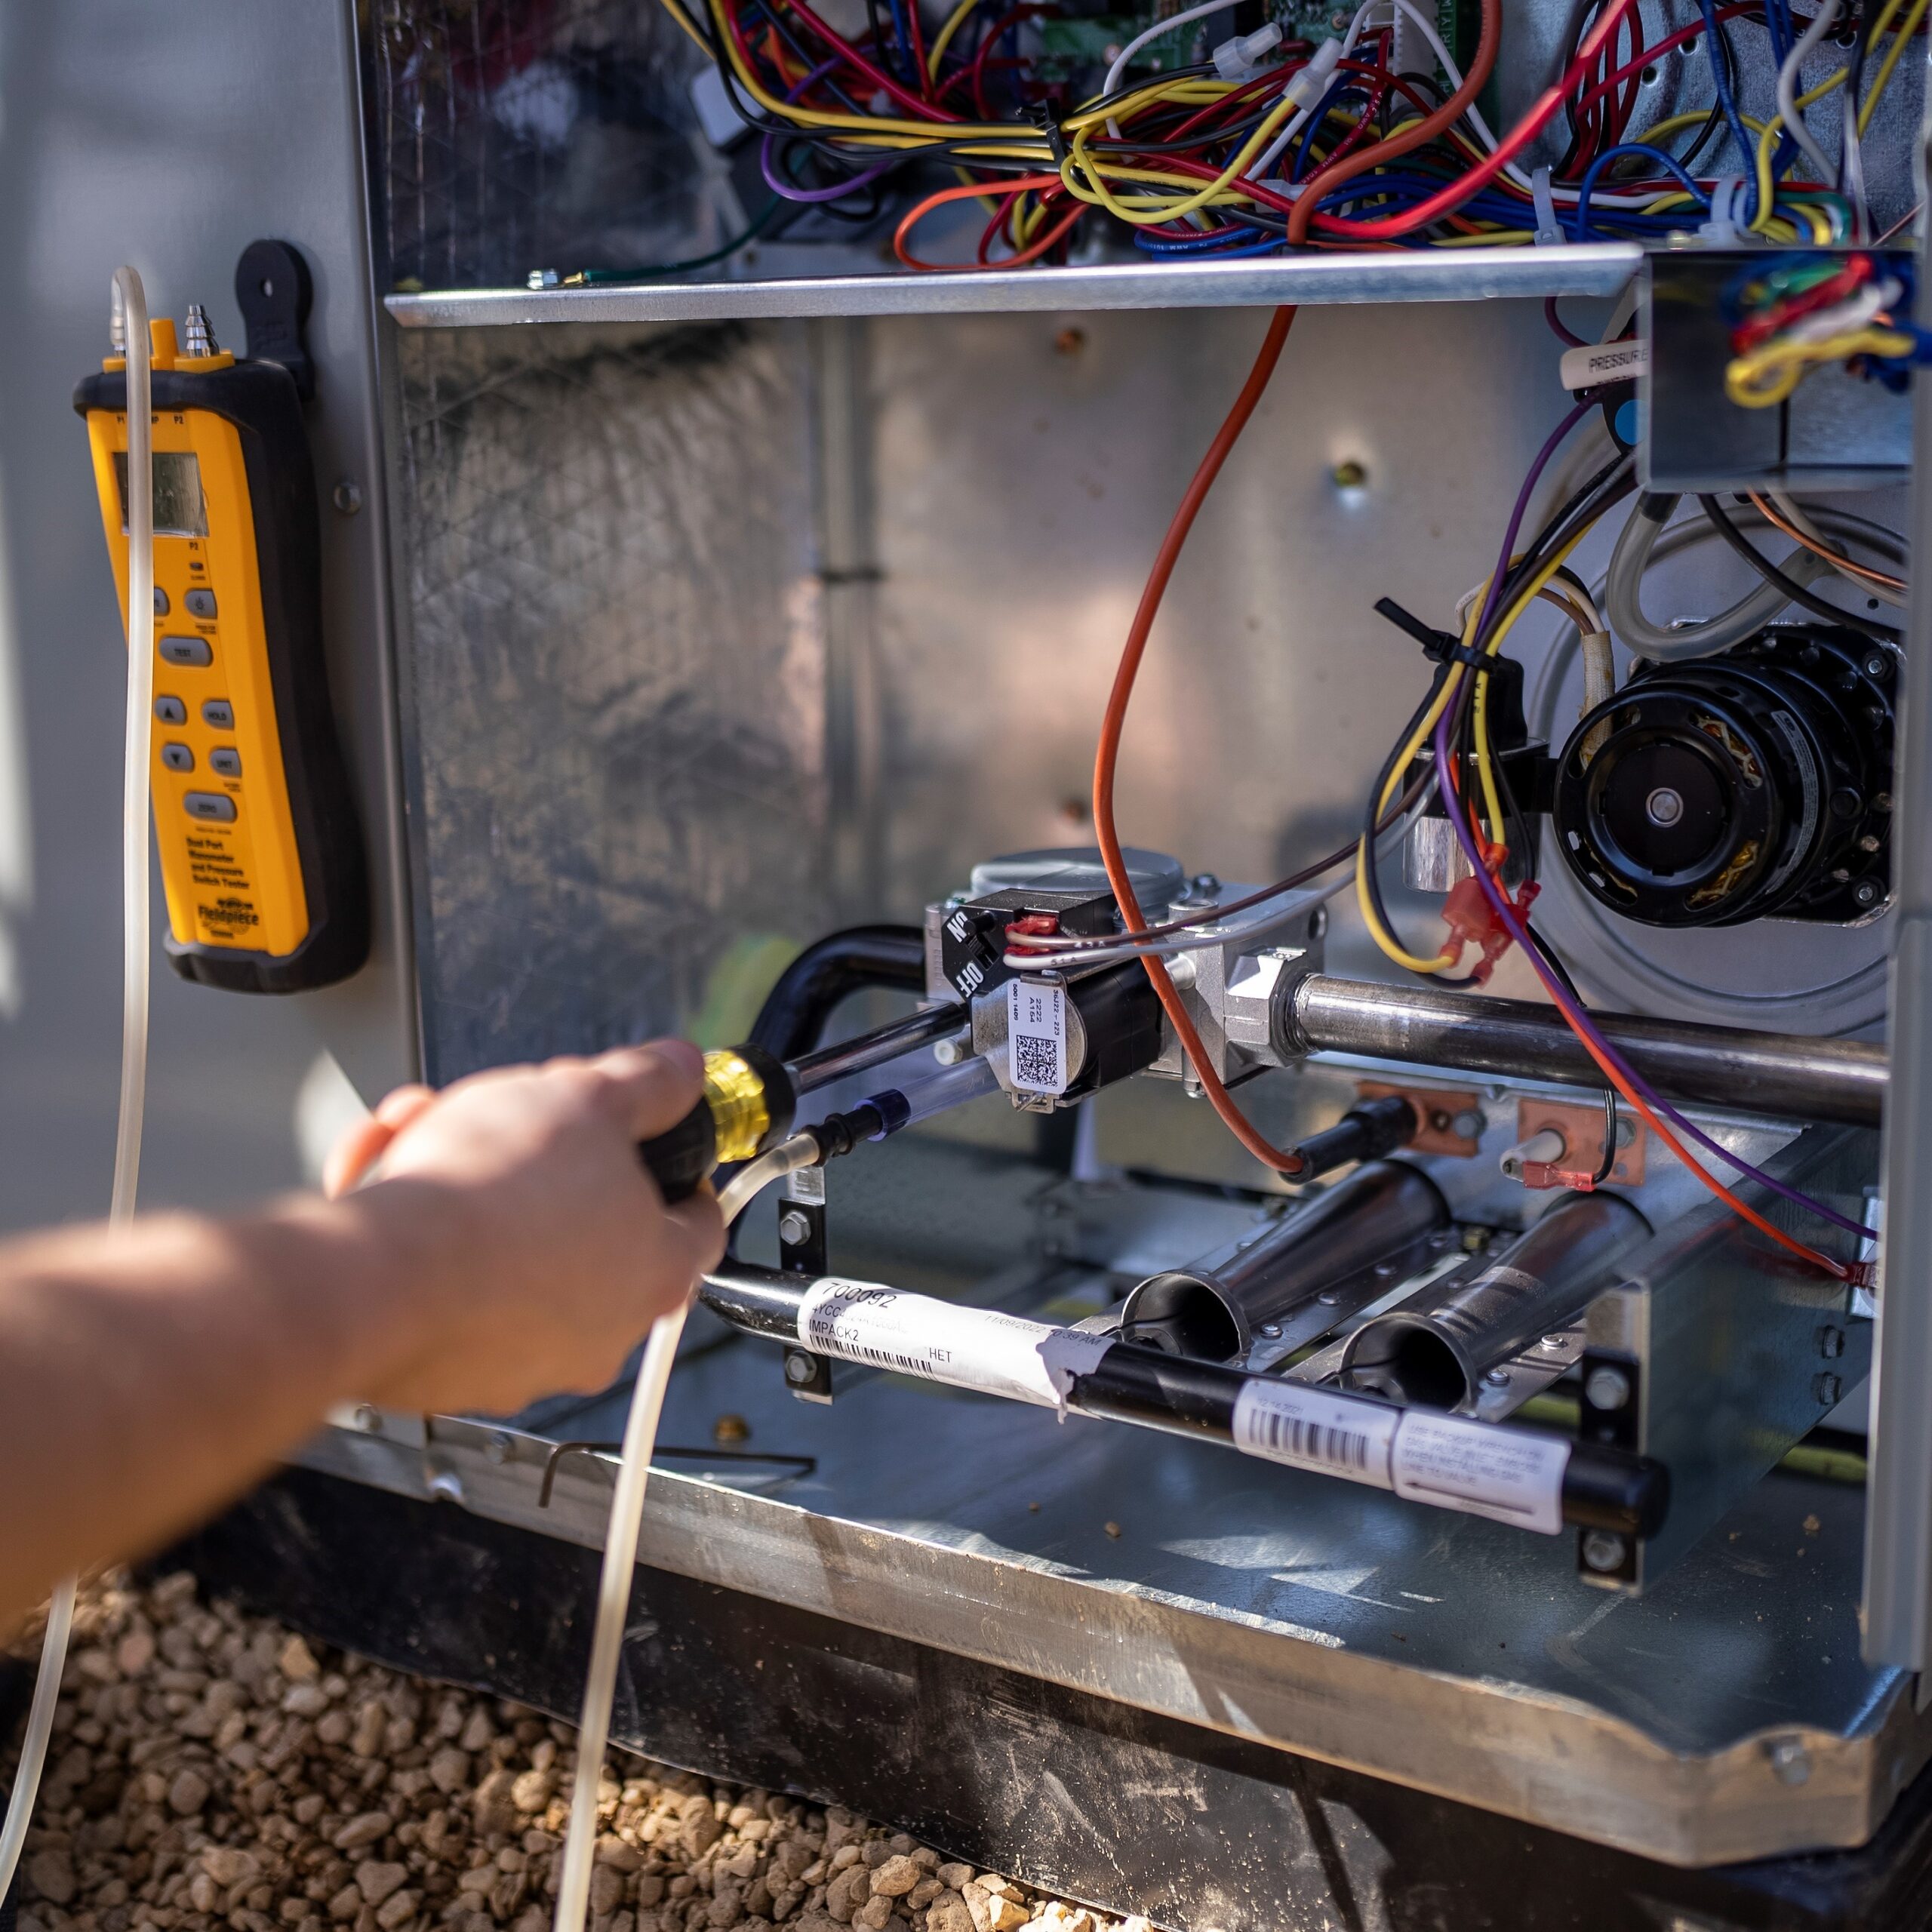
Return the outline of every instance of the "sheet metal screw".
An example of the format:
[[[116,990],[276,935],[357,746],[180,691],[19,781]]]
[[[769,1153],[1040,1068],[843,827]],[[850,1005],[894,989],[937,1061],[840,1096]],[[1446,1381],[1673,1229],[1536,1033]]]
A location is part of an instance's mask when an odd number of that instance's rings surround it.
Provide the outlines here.
[[[1858,904],[1868,906],[1875,903],[1881,896],[1880,888],[1875,881],[1867,879],[1859,881],[1854,889],[1854,897]]]
[[[1814,1397],[1820,1404],[1826,1407],[1835,1406],[1841,1398],[1842,1385],[1841,1379],[1837,1374],[1826,1372],[1816,1377],[1812,1385]]]
[[[1272,1340],[1279,1339],[1283,1330],[1279,1324],[1270,1322],[1260,1324],[1258,1331],[1259,1334],[1265,1339]]]
[[[427,1485],[429,1495],[434,1500],[461,1504],[464,1500],[464,1492],[460,1479],[454,1472],[442,1471],[432,1475]]]
[[[1600,1410],[1619,1411],[1628,1404],[1632,1391],[1627,1376],[1617,1367],[1604,1365],[1592,1369],[1586,1382],[1586,1395],[1592,1404]]]
[[[1817,1339],[1819,1353],[1826,1360],[1835,1360],[1842,1356],[1847,1343],[1844,1331],[1835,1326],[1827,1324],[1819,1329]]]
[[[512,1444],[511,1437],[506,1432],[500,1430],[492,1432],[486,1440],[485,1448],[485,1458],[493,1465],[500,1466],[507,1462],[512,1452]]]
[[[346,516],[352,516],[359,512],[362,504],[362,494],[358,485],[351,479],[344,478],[336,482],[332,494],[332,500],[338,512]]]
[[[1331,468],[1331,478],[1334,487],[1343,490],[1359,490],[1367,485],[1368,473],[1364,463],[1355,459],[1346,459],[1336,463]]]
[[[1807,1749],[1801,1740],[1788,1737],[1774,1740],[1767,1744],[1767,1755],[1774,1775],[1782,1782],[1789,1785],[1801,1785],[1808,1780],[1811,1767]]]
[[[1628,1544],[1622,1535],[1603,1531],[1592,1531],[1585,1536],[1582,1547],[1583,1560],[1588,1568],[1598,1574],[1611,1574],[1621,1569],[1627,1559]]]
[[[358,1406],[354,1413],[353,1420],[355,1428],[362,1432],[371,1434],[379,1433],[382,1428],[382,1417],[380,1411],[373,1405],[365,1403]]]
[[[1482,1378],[1485,1384],[1490,1386],[1500,1388],[1508,1386],[1510,1378],[1507,1371],[1498,1366],[1486,1371]]]

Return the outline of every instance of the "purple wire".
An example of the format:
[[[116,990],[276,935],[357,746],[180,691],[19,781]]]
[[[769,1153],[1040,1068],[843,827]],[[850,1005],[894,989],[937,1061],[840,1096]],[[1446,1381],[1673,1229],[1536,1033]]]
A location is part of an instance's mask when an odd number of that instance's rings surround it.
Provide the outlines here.
[[[1521,486],[1509,518],[1497,567],[1489,581],[1476,631],[1480,637],[1494,615],[1528,503],[1542,473],[1559,445],[1579,421],[1597,405],[1592,400],[1577,402],[1553,429],[1532,463]]]
[[[1491,906],[1542,980],[1550,996],[1575,1029],[1587,1038],[1649,1106],[1718,1159],[1800,1208],[1863,1239],[1869,1237],[1872,1231],[1767,1174],[1710,1139],[1662,1099],[1629,1064],[1558,982],[1521,922],[1484,867],[1457,801],[1445,798],[1448,817],[1465,855]],[[1438,771],[1447,771],[1449,768],[1448,721],[1451,707],[1446,706],[1435,728],[1433,743]]]
[[[801,203],[822,203],[839,199],[881,178],[898,164],[890,161],[841,183],[820,189],[803,189],[783,177],[776,166],[776,136],[768,131],[762,138],[760,159],[761,170],[768,187],[781,197]],[[822,63],[799,82],[785,97],[788,103],[795,102],[808,89],[843,64],[836,58]]]

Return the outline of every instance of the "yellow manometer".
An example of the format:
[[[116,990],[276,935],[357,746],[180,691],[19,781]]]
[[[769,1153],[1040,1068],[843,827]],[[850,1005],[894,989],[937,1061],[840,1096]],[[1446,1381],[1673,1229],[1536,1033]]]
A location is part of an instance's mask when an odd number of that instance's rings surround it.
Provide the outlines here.
[[[167,318],[152,323],[155,583],[152,790],[175,965],[185,977],[232,990],[282,993],[328,984],[358,970],[368,952],[368,897],[361,837],[334,728],[321,646],[318,506],[297,374],[307,278],[299,257],[284,244],[256,242],[243,255],[236,288],[255,349],[258,322],[283,359],[238,358],[217,349],[198,306],[190,309],[184,345]],[[124,608],[129,570],[125,513],[128,432],[124,358],[115,355],[78,386],[75,407],[85,418],[110,552]]]

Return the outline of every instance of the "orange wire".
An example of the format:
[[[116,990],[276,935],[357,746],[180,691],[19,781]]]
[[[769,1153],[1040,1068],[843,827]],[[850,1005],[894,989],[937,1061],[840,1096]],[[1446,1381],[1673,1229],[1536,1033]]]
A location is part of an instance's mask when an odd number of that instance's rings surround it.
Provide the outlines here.
[[[895,256],[906,268],[928,272],[968,272],[1005,269],[1025,265],[1043,254],[1066,233],[1085,211],[1085,205],[1076,202],[1065,218],[1048,228],[1026,248],[1001,260],[990,263],[932,263],[911,256],[905,246],[910,232],[929,212],[943,204],[963,198],[983,198],[990,193],[1006,195],[1010,211],[1020,193],[1030,189],[1063,189],[1065,184],[1058,174],[1043,174],[1011,178],[998,183],[974,182],[937,191],[914,206],[902,219],[894,234],[893,246]]]
[[[1204,456],[1171,522],[1149,574],[1125,642],[1104,714],[1097,755],[1093,792],[1093,814],[1097,839],[1111,886],[1128,931],[1139,931],[1146,922],[1129,877],[1114,822],[1115,776],[1126,713],[1152,625],[1182,549],[1210,489],[1266,390],[1297,312],[1292,306],[1277,308],[1243,388]],[[1204,1092],[1220,1118],[1249,1153],[1272,1170],[1292,1177],[1305,1171],[1309,1163],[1297,1150],[1276,1149],[1242,1116],[1210,1062],[1205,1048],[1164,963],[1149,954],[1141,962]]]
[[[1756,491],[1747,492],[1751,502],[1767,522],[1805,549],[1823,558],[1837,567],[1867,580],[1901,592],[1908,588],[1904,580],[1863,565],[1820,543],[1782,515],[1775,506]]]

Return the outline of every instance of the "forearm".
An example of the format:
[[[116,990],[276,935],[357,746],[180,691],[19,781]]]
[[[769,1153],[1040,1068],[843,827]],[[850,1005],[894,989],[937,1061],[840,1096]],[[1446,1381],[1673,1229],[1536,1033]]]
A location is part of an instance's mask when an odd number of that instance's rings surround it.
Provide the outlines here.
[[[380,1189],[340,1203],[291,1198],[244,1220],[159,1216],[121,1232],[76,1230],[0,1246],[0,1467],[10,1491],[0,1535],[0,1632],[33,1604],[59,1576],[97,1562],[142,1554],[216,1509],[309,1432],[331,1401],[381,1395],[429,1343],[423,1251],[410,1235],[412,1206],[434,1218],[440,1206]]]

